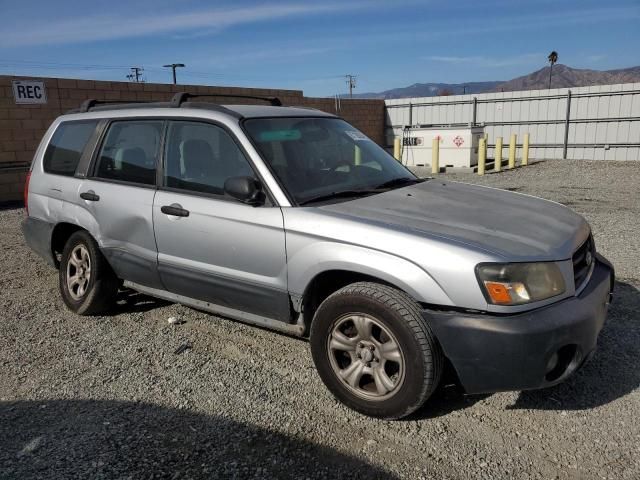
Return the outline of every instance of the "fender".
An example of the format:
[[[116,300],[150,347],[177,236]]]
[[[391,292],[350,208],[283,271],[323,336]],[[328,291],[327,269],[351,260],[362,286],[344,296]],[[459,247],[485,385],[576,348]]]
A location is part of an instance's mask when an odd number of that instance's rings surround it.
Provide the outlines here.
[[[425,271],[417,265],[405,259],[383,252],[360,246],[335,242],[317,241],[309,244],[296,252],[288,259],[289,274],[288,281],[290,292],[295,295],[302,295],[310,283],[318,274],[331,270],[344,270],[376,277],[406,292],[419,302],[440,305],[454,305],[452,301],[432,277]]]

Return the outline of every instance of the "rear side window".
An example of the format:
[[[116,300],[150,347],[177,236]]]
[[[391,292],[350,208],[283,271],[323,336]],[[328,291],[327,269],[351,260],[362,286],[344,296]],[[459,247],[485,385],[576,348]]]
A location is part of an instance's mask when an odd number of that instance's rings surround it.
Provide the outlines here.
[[[43,163],[43,167],[45,172],[59,175],[72,176],[74,175],[84,149],[97,125],[98,121],[83,121],[79,122],[69,122],[61,123],[55,132],[45,152]]]
[[[95,176],[106,179],[151,185],[155,184],[156,166],[160,148],[160,142],[163,125],[162,121],[151,120],[153,121],[120,121],[111,123],[102,146],[99,156]]]

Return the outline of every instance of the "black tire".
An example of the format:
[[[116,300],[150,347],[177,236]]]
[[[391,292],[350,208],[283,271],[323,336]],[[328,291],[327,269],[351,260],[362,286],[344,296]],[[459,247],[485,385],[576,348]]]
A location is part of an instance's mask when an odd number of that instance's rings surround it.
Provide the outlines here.
[[[320,376],[327,387],[337,399],[352,409],[369,416],[385,419],[397,419],[407,416],[422,406],[439,384],[443,369],[444,359],[440,347],[427,323],[422,316],[418,305],[409,295],[389,286],[368,282],[359,282],[344,287],[328,297],[319,307],[311,324],[310,341],[313,359]],[[374,328],[378,324],[389,332],[400,348],[404,365],[397,368],[404,373],[395,380],[393,390],[383,395],[376,391],[371,392],[379,398],[367,398],[366,388],[373,388],[359,383],[351,387],[339,376],[336,358],[344,353],[332,349],[329,345],[335,328],[349,321],[350,314],[362,314],[373,320]],[[357,353],[359,361],[350,353],[342,373],[356,361],[365,362],[365,358]],[[375,366],[388,361],[374,358]],[[366,363],[367,371],[371,372],[371,363]],[[375,354],[381,353],[382,344],[377,344],[379,352]],[[374,379],[374,375],[369,375],[371,384]],[[375,351],[375,346],[366,348]],[[369,356],[365,349],[357,352],[363,352]],[[359,334],[352,338],[360,338]]]
[[[64,302],[69,309],[80,315],[97,315],[107,312],[113,305],[118,289],[119,281],[108,263],[100,251],[96,242],[88,232],[82,230],[71,234],[64,247],[60,263],[59,274],[59,288]],[[82,295],[74,288],[70,289],[67,279],[68,277],[72,253],[76,252],[84,247],[90,260],[90,273]]]

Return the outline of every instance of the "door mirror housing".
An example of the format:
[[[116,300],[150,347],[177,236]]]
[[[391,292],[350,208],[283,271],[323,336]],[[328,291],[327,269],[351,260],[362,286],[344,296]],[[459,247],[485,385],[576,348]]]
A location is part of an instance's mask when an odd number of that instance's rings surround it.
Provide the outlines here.
[[[265,195],[263,191],[261,182],[253,177],[245,176],[239,176],[237,177],[231,177],[226,180],[224,184],[224,190],[226,194],[244,203],[255,206],[264,204],[265,199]]]

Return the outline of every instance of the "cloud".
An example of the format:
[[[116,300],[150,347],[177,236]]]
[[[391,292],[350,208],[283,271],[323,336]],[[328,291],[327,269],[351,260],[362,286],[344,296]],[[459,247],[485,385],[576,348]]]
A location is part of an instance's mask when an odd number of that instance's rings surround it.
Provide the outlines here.
[[[530,31],[537,34],[540,29],[565,29],[570,26],[596,24],[613,21],[619,22],[626,21],[633,22],[640,19],[640,8],[636,6],[630,7],[614,7],[600,8],[578,11],[574,9],[527,15],[525,22],[522,15],[509,15],[496,17],[496,23],[470,21],[468,14],[463,15],[462,19],[447,20],[433,19],[422,20],[419,16],[415,23],[409,23],[405,26],[400,26],[396,23],[390,23],[389,29],[373,33],[361,29],[359,25],[354,25],[352,32],[339,36],[335,35],[330,38],[323,38],[325,43],[334,43],[348,46],[354,49],[360,46],[385,42],[391,44],[398,44],[406,42],[427,41],[435,38],[472,37],[469,41],[476,42],[481,39],[481,35],[505,35],[515,31],[517,35],[525,35],[520,32]],[[482,15],[480,19],[487,20]]]
[[[343,4],[335,3],[301,4],[291,3],[235,8],[220,8],[182,13],[161,13],[134,16],[128,15],[97,15],[55,22],[49,21],[40,23],[32,22],[5,30],[0,30],[3,47],[79,43],[147,36],[155,34],[176,33],[201,29],[205,32],[217,32],[233,26],[281,19],[291,17],[331,13],[362,8],[367,5],[363,3],[348,3]]]
[[[545,55],[540,53],[529,53],[521,55],[508,57],[465,56],[426,56],[424,59],[431,61],[456,65],[482,67],[503,67],[523,65],[528,65],[538,61],[543,63],[546,59]]]
[[[316,57],[324,55],[335,49],[327,47],[316,47],[284,48],[279,45],[264,45],[259,49],[240,51],[209,55],[205,57],[196,57],[189,59],[189,63],[198,65],[199,68],[208,67],[224,68],[236,65],[244,65],[248,63],[254,64],[275,63],[286,63],[298,59],[308,57]]]

